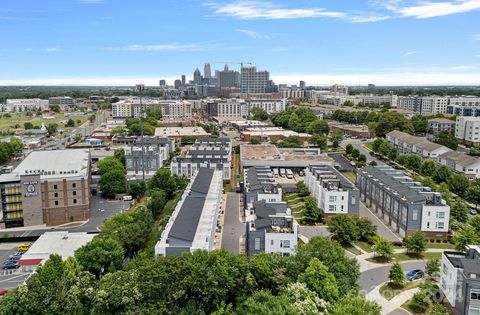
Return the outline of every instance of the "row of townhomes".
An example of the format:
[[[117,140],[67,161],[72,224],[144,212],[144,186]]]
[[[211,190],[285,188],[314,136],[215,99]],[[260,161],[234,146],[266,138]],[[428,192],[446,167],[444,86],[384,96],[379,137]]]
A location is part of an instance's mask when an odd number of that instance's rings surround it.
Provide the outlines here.
[[[297,246],[298,226],[292,215],[291,210],[282,199],[282,189],[276,185],[272,172],[271,167],[249,167],[244,169],[245,188],[244,201],[246,224],[246,250],[248,257],[261,252],[274,253],[279,253],[285,256],[293,255]]]
[[[178,156],[172,159],[170,167],[172,175],[184,176],[190,179],[197,170],[202,167],[217,169],[221,171],[223,175],[223,179],[227,181],[231,179],[232,141],[228,138],[205,138],[201,139],[198,139],[186,153],[184,156]]]
[[[160,238],[155,247],[155,255],[159,256],[172,255],[178,255],[184,252],[193,252],[199,250],[213,251],[215,244],[215,235],[217,228],[218,217],[222,202],[222,193],[223,185],[222,172],[218,170],[207,168],[199,168],[193,175],[191,180],[169,220]]]
[[[305,183],[311,194],[316,199],[319,210],[325,218],[337,214],[344,214],[359,215],[359,190],[340,174],[337,170],[330,166],[324,165],[322,166],[309,166],[305,171]]]
[[[423,231],[429,237],[447,237],[449,226],[450,208],[442,198],[440,193],[432,192],[430,188],[422,186],[420,182],[415,182],[404,173],[389,167],[376,167],[368,166],[358,170],[356,184],[360,191],[360,196],[365,205],[370,208],[375,215],[384,221],[387,226],[395,233],[402,237],[408,236],[417,231]]]
[[[409,134],[396,130],[387,134],[386,138],[394,147],[399,153],[406,154],[416,154],[424,158],[430,158],[435,160],[439,164],[448,166],[453,171],[465,174],[470,179],[480,178],[480,159],[455,151],[453,151],[443,146],[429,141],[422,137],[413,136]]]
[[[151,137],[144,137],[143,140],[144,150],[142,155],[142,141],[140,137],[125,148],[125,156],[127,175],[130,178],[136,177],[137,178],[142,176],[143,169],[141,165],[145,165],[145,177],[152,177],[158,169],[164,167],[164,162],[168,160],[170,156],[170,153],[175,151],[175,141],[169,138]]]

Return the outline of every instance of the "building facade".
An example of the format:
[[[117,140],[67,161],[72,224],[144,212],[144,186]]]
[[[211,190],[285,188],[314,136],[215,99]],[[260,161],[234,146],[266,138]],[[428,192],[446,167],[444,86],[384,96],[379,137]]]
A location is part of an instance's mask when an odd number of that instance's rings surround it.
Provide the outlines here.
[[[389,167],[376,167],[368,166],[358,170],[356,184],[360,191],[361,199],[372,211],[379,218],[395,233],[402,237],[408,236],[418,231],[422,231],[426,233],[427,237],[447,237],[449,226],[450,208],[441,197],[440,193],[434,192],[428,187],[424,187],[419,183],[414,181],[404,173]]]
[[[440,155],[437,159],[437,163],[447,166],[451,170],[455,172],[463,174],[472,180],[480,177],[480,159],[476,157],[471,156],[455,151],[450,151]]]
[[[455,137],[462,142],[468,144],[480,144],[480,117],[467,117],[461,116],[456,119],[455,133]]]
[[[223,182],[221,171],[207,168],[199,168],[193,175],[192,180],[187,187],[170,218],[162,234],[160,239],[155,246],[155,256],[178,255],[184,252],[193,252],[197,250],[205,250],[210,252],[214,249],[215,241],[215,234],[217,227],[218,216],[221,205]]]
[[[144,146],[143,159],[145,166],[145,175],[149,177],[154,175],[157,170],[163,166],[165,161],[169,160],[170,153],[175,151],[175,140],[168,138],[148,137],[144,137]],[[136,141],[125,148],[125,157],[127,176],[130,177],[135,177],[143,175],[142,160],[142,145],[141,140],[139,137]]]
[[[49,104],[49,100],[38,99],[37,97],[32,99],[7,99],[5,104],[0,108],[2,112],[21,112],[37,110],[44,110],[48,109]]]
[[[475,315],[480,314],[480,249],[478,245],[467,245],[467,250],[465,253],[459,252],[454,252],[446,251],[442,253],[440,273],[440,288],[445,298],[454,310],[456,314],[463,315]]]
[[[336,214],[345,214],[358,215],[359,213],[360,194],[358,189],[347,180],[336,170],[329,166],[310,166],[305,169],[305,184],[313,197],[317,201],[317,205],[321,213],[325,218]]]
[[[455,121],[443,118],[436,118],[428,120],[428,130],[429,134],[436,136],[442,132],[447,132],[451,134],[455,134],[455,128],[456,124]]]
[[[430,141],[423,137],[412,136],[412,135],[396,130],[387,133],[385,139],[390,142],[397,151],[402,154],[415,154],[421,157],[426,158],[433,158],[435,159],[439,156],[447,152],[452,151],[446,147],[436,143]]]
[[[241,93],[255,94],[256,93],[270,93],[274,91],[273,83],[270,79],[269,72],[267,71],[257,71],[257,67],[242,67],[241,72],[240,85]]]

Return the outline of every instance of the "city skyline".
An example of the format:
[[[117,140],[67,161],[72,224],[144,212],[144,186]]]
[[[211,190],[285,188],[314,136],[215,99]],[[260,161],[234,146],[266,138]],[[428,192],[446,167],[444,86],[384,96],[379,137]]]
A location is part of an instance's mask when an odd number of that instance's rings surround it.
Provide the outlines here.
[[[472,85],[480,84],[480,30],[471,27],[480,15],[480,0],[434,1],[371,0],[330,3],[323,1],[189,1],[188,5],[174,1],[141,1],[141,5],[125,1],[99,0],[50,1],[40,4],[32,0],[19,3],[13,2],[0,4],[0,34],[3,39],[3,46],[0,50],[0,85],[130,85],[140,82],[150,85],[158,85],[158,80],[165,78],[170,85],[184,73],[192,81],[194,69],[199,68],[203,74],[203,63],[210,62],[212,72],[223,69],[225,61],[251,62],[260,70],[268,70],[276,84],[298,84],[301,79],[309,85],[328,85],[338,83],[352,85]],[[231,70],[239,70],[240,66],[231,64]]]

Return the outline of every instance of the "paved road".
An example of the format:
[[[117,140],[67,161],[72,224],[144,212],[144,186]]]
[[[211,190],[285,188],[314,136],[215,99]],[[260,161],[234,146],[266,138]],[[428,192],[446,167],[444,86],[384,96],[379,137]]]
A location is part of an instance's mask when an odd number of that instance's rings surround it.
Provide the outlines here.
[[[222,248],[226,250],[235,254],[240,254],[240,237],[245,234],[246,230],[245,223],[240,222],[239,214],[240,214],[240,199],[241,194],[233,193],[226,193],[226,199],[225,214],[223,230],[222,237]]]
[[[377,227],[377,233],[381,236],[391,241],[401,241],[402,239],[397,235],[390,230],[383,221],[379,218],[371,211],[361,202],[360,205],[359,210],[359,214],[361,217],[365,217],[371,220],[373,224]]]
[[[352,172],[356,173],[356,168],[350,164],[350,162],[347,158],[343,156],[343,153],[335,152],[337,153],[329,153],[328,155],[337,163],[341,166],[341,170],[347,172]]]
[[[373,161],[377,162],[378,165],[382,165],[382,166],[386,165],[385,163],[374,156],[370,155],[370,151],[366,149],[363,145],[368,143],[372,143],[374,141],[372,140],[366,141],[362,141],[358,139],[345,139],[340,145],[345,146],[351,143],[353,147],[359,150],[360,153],[365,155],[367,159],[367,162]]]
[[[361,273],[359,281],[360,287],[363,295],[371,291],[376,287],[382,283],[388,280],[388,274],[390,270],[391,266],[384,266],[368,270]],[[401,263],[402,266],[405,273],[411,270],[416,269],[420,269],[424,270],[426,262],[424,261],[416,261],[414,262],[405,262]]]

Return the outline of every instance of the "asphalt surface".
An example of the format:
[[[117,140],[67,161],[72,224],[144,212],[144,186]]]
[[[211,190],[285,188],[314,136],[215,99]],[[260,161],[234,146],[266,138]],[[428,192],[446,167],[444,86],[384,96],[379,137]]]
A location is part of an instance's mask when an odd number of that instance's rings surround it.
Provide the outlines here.
[[[241,194],[233,193],[226,193],[226,199],[225,214],[223,230],[222,237],[222,248],[232,253],[236,254],[240,254],[240,237],[245,234],[246,230],[245,223],[240,222],[240,198]]]
[[[360,276],[359,283],[362,294],[366,294],[373,290],[379,285],[384,282],[388,281],[388,276],[391,266],[383,266],[376,268],[372,269],[362,272]],[[416,269],[420,269],[425,270],[426,261],[416,261],[414,262],[406,262],[400,263],[405,273],[409,272],[411,270]]]
[[[356,173],[356,168],[350,164],[350,162],[341,152],[338,152],[334,153],[330,153],[328,154],[335,162],[339,164],[341,168],[340,170],[346,172],[351,172]]]
[[[13,289],[19,285],[23,283],[30,274],[30,273],[19,272],[16,270],[0,270],[0,289],[5,289],[9,291]],[[3,264],[4,261],[8,260],[9,256],[17,251],[17,247],[19,243],[4,243],[0,245],[0,264]]]
[[[384,238],[391,241],[402,241],[402,239],[388,228],[386,224],[372,212],[361,202],[360,205],[359,209],[359,213],[360,217],[365,217],[372,221],[372,222],[377,228],[377,233]]]
[[[310,239],[315,236],[319,236],[330,237],[331,233],[328,231],[328,227],[326,226],[299,226],[298,233]]]

